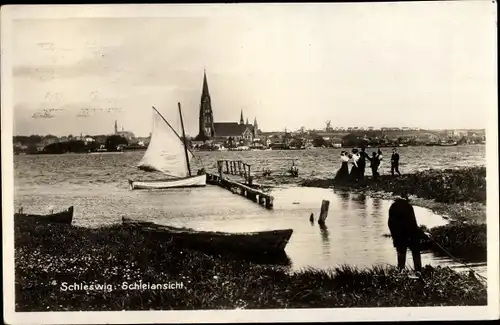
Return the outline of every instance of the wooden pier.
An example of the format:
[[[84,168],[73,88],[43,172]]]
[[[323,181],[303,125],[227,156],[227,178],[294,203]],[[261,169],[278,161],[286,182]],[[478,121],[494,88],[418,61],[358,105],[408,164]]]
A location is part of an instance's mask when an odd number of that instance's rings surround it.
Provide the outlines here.
[[[238,182],[224,178],[221,173],[218,175],[207,173],[207,184],[217,185],[221,187],[231,191],[233,193],[238,194],[268,209],[273,209],[273,202],[274,198],[270,195],[263,192],[259,190]]]

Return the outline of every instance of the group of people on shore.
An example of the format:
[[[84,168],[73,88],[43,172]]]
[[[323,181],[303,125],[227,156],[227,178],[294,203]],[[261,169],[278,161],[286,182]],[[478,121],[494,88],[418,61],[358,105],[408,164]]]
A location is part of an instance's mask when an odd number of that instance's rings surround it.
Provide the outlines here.
[[[412,254],[415,271],[420,272],[422,268],[422,264],[420,250],[420,243],[423,233],[420,229],[417,223],[414,210],[409,201],[408,194],[404,189],[399,197],[393,202],[389,210],[389,217],[388,224],[391,235],[397,254],[397,265],[400,270],[405,269],[407,252],[408,248]],[[366,164],[369,160],[374,182],[380,175],[378,170],[384,157],[380,148],[370,156],[363,147],[359,149],[354,148],[351,153],[344,151],[340,153],[342,164],[335,177],[335,181],[352,182],[364,181]],[[395,174],[401,175],[399,168],[399,154],[394,147],[391,157],[391,173],[394,177]],[[353,166],[349,169],[350,164]]]
[[[381,150],[374,151],[371,156],[366,152],[364,146],[360,149],[354,148],[350,154],[348,151],[341,151],[341,167],[337,172],[335,178],[336,181],[350,181],[355,182],[364,181],[366,164],[369,160],[373,178],[373,180],[377,180],[380,175],[378,171],[379,168],[383,159],[383,155]],[[394,148],[391,158],[391,173],[394,177],[395,172],[396,174],[401,175],[399,171],[399,154],[396,148]],[[350,171],[349,169],[349,164],[352,164]]]

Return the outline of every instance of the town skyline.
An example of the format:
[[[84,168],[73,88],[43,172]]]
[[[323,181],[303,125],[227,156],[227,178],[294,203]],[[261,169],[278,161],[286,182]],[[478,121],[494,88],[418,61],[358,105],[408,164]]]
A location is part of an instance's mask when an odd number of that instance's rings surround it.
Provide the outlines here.
[[[179,130],[177,102],[181,102],[186,133],[193,137],[197,134],[203,74],[206,69],[215,122],[239,121],[241,110],[251,124],[256,117],[261,131],[274,131],[325,128],[328,119],[334,127],[416,127],[424,129],[485,129],[489,110],[496,109],[495,13],[488,4],[464,1],[460,3],[404,3],[296,5],[288,6],[214,6],[193,8],[188,6],[163,6],[162,16],[152,18],[151,12],[132,18],[105,18],[43,19],[43,8],[36,16],[14,21],[11,55],[13,78],[11,84],[15,135],[52,134],[59,136],[71,134],[107,134],[112,132],[115,119],[125,129],[141,137],[151,133],[153,105]]]

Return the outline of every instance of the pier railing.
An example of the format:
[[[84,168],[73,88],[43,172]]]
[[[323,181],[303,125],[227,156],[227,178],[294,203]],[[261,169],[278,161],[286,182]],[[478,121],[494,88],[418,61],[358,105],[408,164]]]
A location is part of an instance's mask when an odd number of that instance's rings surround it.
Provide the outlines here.
[[[244,162],[240,160],[217,160],[217,168],[219,177],[223,178],[223,174],[227,174],[231,175],[240,176],[244,178],[248,184],[251,174],[251,165]]]

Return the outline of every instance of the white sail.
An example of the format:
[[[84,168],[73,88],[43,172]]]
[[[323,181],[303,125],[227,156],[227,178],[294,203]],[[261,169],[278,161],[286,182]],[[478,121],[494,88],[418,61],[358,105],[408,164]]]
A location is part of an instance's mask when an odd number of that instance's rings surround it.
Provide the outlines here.
[[[189,176],[185,152],[184,145],[177,135],[155,110],[153,113],[153,130],[149,145],[142,159],[139,163],[138,167],[142,169],[158,171],[170,176],[180,178]],[[192,155],[188,152],[188,160]]]

